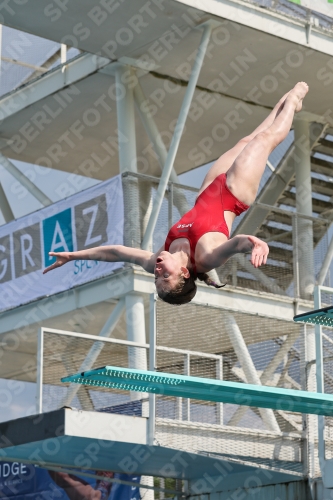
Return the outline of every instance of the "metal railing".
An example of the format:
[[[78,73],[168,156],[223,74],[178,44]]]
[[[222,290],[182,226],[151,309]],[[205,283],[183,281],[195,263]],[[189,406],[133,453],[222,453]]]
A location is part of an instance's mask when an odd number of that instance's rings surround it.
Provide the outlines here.
[[[180,356],[184,358],[185,375],[191,375],[191,360],[195,357],[213,361],[216,365],[216,379],[221,379],[223,372],[223,361],[222,356],[183,349],[157,346],[155,341],[156,335],[155,329],[151,327],[150,338],[150,344],[143,344],[136,342],[112,338],[108,338],[74,332],[42,327],[38,333],[37,365],[36,410],[38,414],[43,413],[44,409],[43,400],[46,385],[60,386],[60,379],[67,374],[74,373],[81,370],[77,367],[89,364],[89,354],[95,350],[101,351],[106,346],[121,347],[127,350],[128,362],[122,363],[129,366],[134,351],[138,352],[138,349],[144,349],[147,360],[149,356],[149,370],[156,371],[156,365],[157,353],[165,353],[172,356]],[[74,384],[69,384],[66,395],[63,391],[53,390],[52,397],[54,410],[63,406],[63,401],[67,399],[67,406],[74,399],[81,386]],[[153,444],[155,436],[155,425],[156,413],[155,394],[149,394],[148,435],[149,444]],[[190,399],[186,400],[186,411],[182,412],[182,398],[178,398],[178,420],[185,421],[190,421]],[[223,425],[223,403],[216,403],[216,408],[219,425]],[[98,355],[90,368],[95,368],[102,364]],[[146,394],[134,393],[142,400],[146,399]],[[78,353],[78,341],[80,341],[82,353]],[[70,401],[68,401],[68,394],[71,394]],[[60,366],[54,367],[56,361]],[[93,408],[98,411],[102,408]],[[82,343],[86,344],[82,349]]]
[[[259,7],[271,10],[271,11],[292,19],[296,19],[301,22],[303,21],[305,25],[313,26],[327,33],[332,32],[333,22],[332,18],[329,17],[316,11],[316,2],[311,2],[311,9],[306,8],[297,2],[293,2],[293,0],[245,0],[246,2]]]

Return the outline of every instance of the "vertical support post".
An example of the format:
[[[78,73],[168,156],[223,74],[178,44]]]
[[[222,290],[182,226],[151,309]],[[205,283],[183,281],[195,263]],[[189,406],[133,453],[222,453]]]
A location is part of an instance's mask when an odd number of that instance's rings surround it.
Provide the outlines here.
[[[304,326],[305,330],[305,337],[304,342],[306,366],[308,366],[307,375],[307,385],[306,390],[313,392],[316,392],[316,366],[314,362],[316,358],[316,349],[315,330],[312,325],[307,324]],[[309,478],[314,478],[315,474],[316,452],[316,443],[318,436],[318,421],[316,415],[306,415],[307,431],[308,448],[307,461]]]
[[[65,44],[61,44],[61,64],[65,64],[67,61],[67,45]]]
[[[316,359],[316,374],[317,392],[324,393],[324,381],[323,358],[322,333],[322,325],[315,325],[315,337]],[[325,438],[324,434],[325,424],[325,417],[320,415],[318,417],[318,451],[319,461],[325,461]],[[316,286],[314,290],[314,309],[321,309],[321,290],[320,286]]]
[[[217,360],[216,365],[216,372],[217,380],[223,380],[223,360],[222,356]],[[223,425],[223,403],[217,403],[217,424],[219,425]]]
[[[117,93],[117,119],[118,131],[119,153],[119,165],[120,173],[137,172],[136,138],[135,121],[135,115],[133,89],[127,84],[128,80],[128,74],[133,70],[129,67],[119,64],[116,69],[115,73],[115,77]],[[138,179],[130,176],[123,177],[123,183],[125,214],[124,241],[124,246],[140,247],[141,239]]]
[[[194,93],[209,41],[212,29],[212,25],[209,22],[204,25],[204,30],[196,58],[194,62],[191,75],[188,84],[175,129],[165,163],[156,195],[152,213],[148,223],[147,229],[142,242],[142,248],[146,250],[155,227],[162,203],[167,185],[169,180],[183,131]]]
[[[156,371],[156,301],[157,299],[156,294],[151,294],[149,302],[150,309],[149,328],[149,371]],[[147,444],[153,447],[155,435],[155,414],[156,410],[155,403],[156,405],[155,394],[149,393],[149,415],[147,423]],[[140,489],[141,498],[148,500],[154,500],[155,495],[153,490],[148,490]],[[154,486],[154,478],[151,476],[142,476],[141,481],[145,484],[152,486]],[[144,331],[144,315],[143,318],[143,330],[141,330],[140,338],[142,338]],[[142,303],[143,307],[143,298],[141,296]],[[145,338],[141,341],[145,342]],[[142,310],[140,312],[142,315]]]
[[[305,391],[307,390],[308,382],[308,367],[306,341],[306,327],[304,323],[300,327],[301,342],[300,343],[301,367],[301,389]],[[302,471],[305,478],[309,475],[309,441],[308,416],[307,414],[302,414],[302,454],[303,458],[302,463]]]
[[[184,375],[189,376],[190,374],[190,354],[186,354],[185,356],[184,371]],[[185,403],[185,411],[184,420],[189,421],[190,421],[190,398],[186,398]]]
[[[150,294],[150,321],[149,344],[149,371],[156,371],[156,294]],[[149,407],[148,430],[148,445],[153,447],[155,435],[155,426],[156,404],[156,395],[152,393],[149,393]]]
[[[294,141],[295,145],[294,156],[296,195],[296,231],[293,236],[294,252],[294,259],[297,259],[296,266],[297,280],[296,284],[298,297],[306,299],[310,299],[314,289],[314,266],[313,243],[313,232],[312,221],[302,218],[302,215],[312,215],[311,159],[310,132],[310,128],[309,123],[303,120],[295,120],[294,125]],[[314,477],[315,472],[317,429],[317,418],[312,415],[306,415],[307,433],[307,457],[308,475],[310,479]],[[312,326],[306,325],[305,330],[305,359],[306,363],[314,361],[316,356],[315,349],[315,331]],[[315,364],[305,364],[310,367],[307,373],[307,390],[312,391],[316,391],[316,371]]]
[[[161,489],[165,489],[165,479],[161,477],[160,479],[159,486]],[[165,495],[164,491],[160,491],[159,494],[159,498],[160,500],[164,500],[165,499]]]
[[[128,340],[133,342],[146,344],[145,321],[144,306],[143,297],[136,293],[128,293],[125,298],[126,310],[126,314],[127,336]],[[146,351],[144,348],[130,347],[128,349],[129,367],[134,369],[147,370],[147,360]],[[142,399],[144,393],[131,391],[131,400]]]
[[[321,325],[315,325],[315,335],[316,357],[316,372],[317,392],[324,393],[324,383],[323,362],[323,358],[322,335],[322,329]],[[314,290],[314,309],[321,309],[321,290],[319,286],[316,286]]]
[[[295,137],[295,150],[294,154],[295,166],[296,204],[297,214],[312,216],[312,197],[311,174],[311,161],[310,130],[309,123],[303,120],[296,120],[294,125]],[[302,298],[309,299],[313,293],[314,285],[314,266],[313,243],[313,226],[312,221],[300,218],[299,216],[298,221],[297,247],[299,268],[303,270],[299,278],[300,282],[300,294]]]
[[[36,413],[41,415],[42,411],[42,399],[43,393],[42,395],[43,387],[43,361],[44,339],[44,333],[43,328],[39,328],[38,332],[37,349],[37,368],[36,391]]]

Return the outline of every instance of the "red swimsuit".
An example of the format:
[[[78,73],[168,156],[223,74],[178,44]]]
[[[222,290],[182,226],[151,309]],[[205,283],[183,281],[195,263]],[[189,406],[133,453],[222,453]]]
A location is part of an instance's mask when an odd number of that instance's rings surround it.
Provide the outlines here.
[[[169,250],[171,244],[175,239],[186,238],[189,240],[191,251],[191,263],[195,271],[195,248],[200,237],[209,232],[220,232],[224,234],[229,238],[229,231],[224,216],[224,211],[230,211],[234,213],[238,216],[250,207],[238,200],[231,192],[226,184],[226,174],[221,174],[199,195],[193,208],[189,211],[170,229],[165,242],[165,250]]]

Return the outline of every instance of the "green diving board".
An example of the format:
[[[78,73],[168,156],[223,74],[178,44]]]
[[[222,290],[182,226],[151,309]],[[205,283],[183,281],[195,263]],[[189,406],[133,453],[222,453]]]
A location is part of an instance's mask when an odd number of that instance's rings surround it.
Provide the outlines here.
[[[301,322],[324,326],[329,327],[333,327],[333,306],[329,306],[327,307],[311,311],[297,315],[293,318],[295,322]]]
[[[96,387],[152,393],[159,395],[180,397],[257,407],[311,414],[333,416],[333,395],[274,387],[224,381],[165,373],[107,366],[61,378],[61,382],[76,383]]]

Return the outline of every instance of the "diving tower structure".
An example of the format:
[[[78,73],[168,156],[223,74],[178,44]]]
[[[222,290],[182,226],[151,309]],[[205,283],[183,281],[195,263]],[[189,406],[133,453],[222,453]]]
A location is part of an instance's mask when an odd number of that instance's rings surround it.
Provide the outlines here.
[[[143,370],[151,369],[175,374],[294,390],[317,391],[314,328],[293,323],[294,315],[312,309],[315,284],[330,286],[329,271],[332,256],[331,227],[332,220],[333,114],[329,107],[333,41],[329,18],[285,1],[273,2],[163,0],[91,3],[85,0],[50,4],[20,1],[1,6],[2,24],[63,44],[61,63],[0,98],[0,163],[45,207],[29,217],[28,228],[72,208],[73,242],[79,230],[73,218],[79,209],[91,215],[82,241],[107,241],[103,222],[94,232],[91,224],[94,211],[87,203],[93,199],[102,203],[114,179],[121,186],[118,206],[123,205],[122,244],[157,249],[165,232],[194,201],[197,190],[180,182],[178,176],[217,158],[260,123],[282,95],[300,79],[306,81],[311,89],[286,141],[270,158],[256,202],[235,226],[234,233],[254,234],[270,243],[270,258],[266,267],[254,270],[246,257],[235,257],[216,273],[229,286],[219,291],[200,284],[194,303],[177,308],[153,300],[153,277],[134,265],[126,265],[98,274],[79,263],[65,272],[83,280],[58,285],[29,296],[42,281],[41,268],[35,272],[27,255],[35,256],[23,246],[23,256],[31,266],[25,274],[20,258],[10,257],[11,276],[0,284],[7,301],[2,309],[0,327],[3,352],[0,377],[36,383],[36,426],[30,416],[0,424],[3,458],[69,468],[89,463],[100,470],[124,470],[134,463],[137,474],[183,480],[183,496],[224,495],[257,487],[277,495],[325,498],[318,452],[317,417],[280,409],[213,403],[160,395],[153,406],[145,394],[118,390],[112,397],[102,390],[61,386],[60,377],[106,365]],[[68,172],[68,180],[61,187],[61,209],[16,168],[12,159]],[[79,174],[102,182],[72,203],[71,174]],[[0,244],[6,248],[7,232],[21,238],[21,229],[12,218],[3,195],[0,201],[8,223],[0,229]],[[14,283],[18,267],[29,293]],[[328,360],[325,369],[327,392],[333,391]],[[65,45],[81,51],[72,59],[66,59]],[[325,430],[328,453],[332,444],[330,419]],[[45,241],[38,244],[42,261]],[[29,233],[33,239],[40,229],[32,229]],[[151,342],[157,347],[151,360]],[[4,251],[0,261],[10,256]]]

